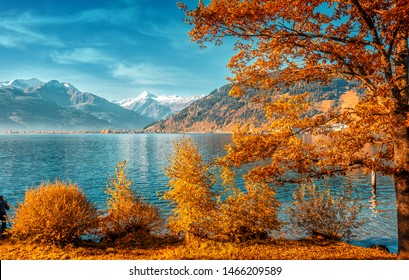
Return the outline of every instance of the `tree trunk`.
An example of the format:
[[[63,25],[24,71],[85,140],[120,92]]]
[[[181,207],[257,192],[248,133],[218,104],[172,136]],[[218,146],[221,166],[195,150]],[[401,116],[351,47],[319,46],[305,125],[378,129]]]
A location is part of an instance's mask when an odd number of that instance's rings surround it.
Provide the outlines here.
[[[409,29],[403,27],[397,34],[396,39],[395,76],[392,88],[392,92],[395,99],[397,101],[395,111],[398,125],[394,128],[393,135],[395,169],[394,174],[396,197],[398,225],[398,259],[409,259],[409,129],[405,124],[409,111],[409,48],[408,43]]]
[[[409,259],[409,129],[403,125],[395,128],[394,138],[395,162],[396,171],[394,174],[396,196],[398,227],[398,259]]]

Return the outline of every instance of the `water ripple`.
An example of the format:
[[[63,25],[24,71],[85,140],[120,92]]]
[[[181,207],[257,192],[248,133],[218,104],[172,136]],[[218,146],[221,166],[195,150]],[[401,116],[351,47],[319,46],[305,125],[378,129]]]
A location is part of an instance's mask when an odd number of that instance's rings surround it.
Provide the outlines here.
[[[43,181],[52,181],[57,179],[75,182],[81,187],[89,198],[101,209],[105,208],[106,197],[104,190],[110,175],[114,173],[116,162],[126,160],[128,168],[128,175],[133,181],[136,191],[152,202],[161,207],[165,215],[169,212],[170,207],[167,202],[162,199],[157,195],[167,189],[168,178],[164,174],[164,169],[167,163],[167,158],[172,152],[172,141],[181,138],[181,135],[173,134],[162,135],[148,134],[136,135],[0,135],[0,191],[13,206],[24,198],[25,189],[37,186]],[[356,237],[350,242],[358,245],[367,246],[374,244],[383,244],[388,246],[391,251],[397,252],[397,225],[395,196],[392,178],[383,176],[378,177],[377,197],[373,196],[370,184],[370,175],[366,175],[356,172],[346,177],[337,177],[316,183],[320,185],[327,184],[333,187],[346,186],[349,180],[353,187],[353,197],[364,206],[362,214],[367,221],[364,226],[355,232]],[[224,146],[231,141],[231,135],[215,134],[192,134],[191,136],[197,143],[206,160],[225,154]],[[287,221],[288,217],[285,211],[293,202],[292,194],[295,186],[277,187],[277,197],[282,203],[281,220]],[[291,237],[294,230],[290,227],[286,227],[286,235]]]

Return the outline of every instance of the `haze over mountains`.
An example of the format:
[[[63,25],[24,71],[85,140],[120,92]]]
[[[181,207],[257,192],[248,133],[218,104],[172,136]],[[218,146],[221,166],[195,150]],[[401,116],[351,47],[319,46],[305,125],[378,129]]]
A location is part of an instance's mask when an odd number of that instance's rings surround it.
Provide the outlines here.
[[[52,80],[48,82],[43,82],[37,79],[32,79],[26,80],[19,79],[9,82],[0,82],[0,131],[12,130],[97,130],[106,128],[111,129],[133,129],[138,130],[155,121],[154,119],[143,116],[133,111],[124,108],[105,99],[93,94],[79,91],[76,87],[69,83]]]
[[[229,96],[230,86],[224,86],[219,89],[215,90],[205,97],[199,96],[182,97],[176,96],[157,96],[146,91],[134,98],[129,98],[119,101],[111,102],[94,94],[80,91],[70,83],[53,80],[48,82],[43,82],[37,79],[26,80],[18,79],[10,82],[0,82],[0,131],[15,130],[25,131],[38,130],[100,130],[104,129],[119,130],[141,130],[145,128],[147,132],[157,132],[161,133],[176,132],[231,132],[238,125],[248,124],[257,127],[265,120],[264,110],[260,104],[254,101],[254,97],[260,94],[254,90],[239,98]],[[325,86],[315,83],[298,83],[292,86],[281,90],[282,94],[297,94],[310,91],[309,99],[315,104],[317,111],[323,111],[340,103],[357,102],[361,90],[358,84],[337,79]]]
[[[53,80],[48,82],[43,82],[37,79],[18,79],[8,82],[0,82],[0,131],[11,130],[98,130],[102,129],[127,130],[141,130],[146,126],[159,120],[164,119],[181,110],[202,97],[198,96],[181,97],[177,96],[157,96],[146,91],[134,98],[130,98],[115,102],[111,102],[94,94],[80,91],[70,83]]]

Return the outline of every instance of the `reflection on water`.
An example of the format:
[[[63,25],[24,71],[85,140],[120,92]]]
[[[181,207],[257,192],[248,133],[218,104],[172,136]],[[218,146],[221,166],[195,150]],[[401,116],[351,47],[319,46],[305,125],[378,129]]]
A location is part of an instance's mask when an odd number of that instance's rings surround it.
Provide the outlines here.
[[[106,197],[104,190],[109,176],[114,173],[114,168],[117,162],[127,160],[128,174],[133,181],[135,189],[150,201],[160,206],[165,214],[169,212],[169,207],[166,201],[159,198],[158,193],[165,191],[168,180],[164,173],[164,169],[167,164],[167,159],[172,152],[172,140],[181,139],[182,135],[172,134],[161,135],[151,134],[139,134],[135,135],[0,135],[0,191],[13,206],[24,198],[25,190],[30,187],[37,186],[43,181],[58,179],[75,182],[82,188],[86,194],[100,209],[104,209]],[[335,177],[315,182],[318,185],[329,184],[336,193],[340,186],[347,186],[349,181],[353,187],[353,197],[363,205],[362,215],[366,220],[364,226],[355,232],[356,236],[351,242],[360,245],[383,244],[388,246],[391,251],[397,252],[397,233],[396,204],[392,178],[378,175],[376,197],[372,191],[370,175],[365,175],[358,171],[350,172],[347,177]],[[231,142],[231,135],[225,134],[189,134],[198,145],[205,159],[211,159],[225,154],[225,145]],[[281,220],[288,221],[287,209],[292,205],[293,199],[292,194],[296,186],[290,185],[277,188],[277,197],[282,203],[280,214]],[[285,237],[299,237],[300,233],[295,232],[291,226],[285,226]]]

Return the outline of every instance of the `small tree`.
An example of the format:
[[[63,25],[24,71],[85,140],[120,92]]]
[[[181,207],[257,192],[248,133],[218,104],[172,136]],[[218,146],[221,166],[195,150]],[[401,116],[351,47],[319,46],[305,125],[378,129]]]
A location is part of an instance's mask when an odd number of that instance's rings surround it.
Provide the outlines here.
[[[344,188],[341,194],[337,196],[332,195],[329,187],[325,190],[317,189],[315,185],[302,185],[294,191],[293,196],[295,200],[293,207],[289,209],[290,215],[290,219],[295,225],[304,229],[312,236],[321,236],[330,239],[349,239],[352,235],[352,229],[360,227],[364,221],[358,219],[361,209],[361,205],[355,203],[351,198],[350,187],[346,192]]]
[[[76,241],[80,239],[81,235],[89,233],[96,225],[97,219],[97,211],[93,204],[87,200],[84,194],[77,185],[70,183],[56,181],[53,183],[42,183],[39,188],[28,189],[25,195],[24,202],[18,205],[15,215],[12,219],[13,226],[10,231],[13,237],[22,240],[45,243],[50,243],[62,246]]]
[[[169,219],[169,225],[171,230],[177,234],[183,234],[186,240],[189,240],[196,237],[207,237],[211,232],[212,222],[216,205],[215,202],[215,195],[212,189],[215,180],[209,170],[209,165],[204,164],[201,156],[196,145],[192,144],[191,139],[182,138],[181,140],[174,142],[174,154],[169,161],[169,166],[166,167],[166,174],[170,179],[169,185],[169,190],[165,192],[163,198],[170,201],[171,204],[174,205],[173,214]]]
[[[107,200],[107,215],[102,220],[101,230],[105,238],[112,240],[120,238],[130,234],[148,234],[160,228],[162,223],[158,207],[151,205],[144,201],[142,197],[136,194],[135,190],[132,187],[132,180],[127,178],[126,169],[126,160],[117,164],[114,177],[110,177],[106,187],[106,193],[109,197]]]
[[[277,208],[280,204],[276,198],[273,189],[265,185],[257,186],[247,186],[246,191],[237,190],[228,196],[224,201],[220,201],[217,219],[215,220],[217,231],[217,235],[223,239],[244,241],[251,239],[261,239],[266,238],[271,231],[276,230],[280,228],[280,223],[277,218]]]

